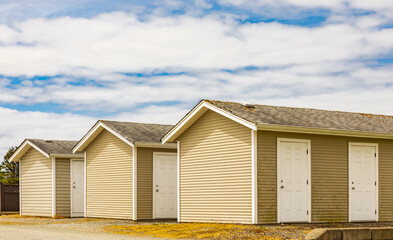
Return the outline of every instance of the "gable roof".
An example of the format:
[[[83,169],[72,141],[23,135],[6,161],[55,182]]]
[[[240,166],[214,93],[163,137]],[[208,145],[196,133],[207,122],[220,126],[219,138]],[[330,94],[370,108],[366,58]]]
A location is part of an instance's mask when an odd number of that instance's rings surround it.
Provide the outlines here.
[[[181,124],[186,125],[187,120],[193,122],[197,119],[192,119],[191,114],[198,115],[195,111],[205,112],[204,108],[212,110],[224,115],[223,112],[234,120],[252,129],[279,131],[298,132],[321,134],[326,134],[352,136],[374,137],[379,138],[393,138],[393,116],[350,112],[322,110],[316,109],[273,106],[253,104],[245,104],[233,102],[210,100],[203,100],[192,110],[163,138],[163,142],[171,142],[185,130],[184,126],[181,130]]]
[[[72,151],[73,146],[77,143],[77,141],[63,140],[55,140],[33,139],[25,139],[8,161],[13,162],[19,161],[22,156],[32,147],[34,148],[48,158],[51,157],[61,157],[68,158],[73,157],[77,158],[81,158],[84,156],[81,154],[73,154]]]
[[[166,146],[162,146],[161,141],[162,136],[166,133],[173,128],[173,125],[153,124],[130,122],[113,121],[103,120],[99,120],[89,131],[76,145],[73,150],[73,152],[83,151],[99,134],[102,130],[106,129],[107,130],[131,146],[138,145],[143,146],[149,144],[154,144],[158,147],[162,147],[162,148],[170,146],[173,147],[173,144],[167,144]]]
[[[53,140],[33,139],[27,139],[49,155],[52,154],[73,154],[72,149],[78,141],[62,140]]]

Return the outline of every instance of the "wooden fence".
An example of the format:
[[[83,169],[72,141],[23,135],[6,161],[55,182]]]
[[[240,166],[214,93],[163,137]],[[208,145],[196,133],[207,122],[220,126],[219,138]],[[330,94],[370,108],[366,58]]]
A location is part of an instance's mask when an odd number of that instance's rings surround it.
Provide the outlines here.
[[[15,212],[19,211],[19,206],[20,208],[19,201],[19,185],[4,185],[0,182],[0,213],[9,211],[10,212]]]

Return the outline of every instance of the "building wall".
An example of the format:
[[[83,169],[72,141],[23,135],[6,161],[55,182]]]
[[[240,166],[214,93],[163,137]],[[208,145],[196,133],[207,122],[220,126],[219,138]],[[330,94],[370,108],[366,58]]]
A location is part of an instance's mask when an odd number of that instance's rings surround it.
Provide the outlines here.
[[[71,208],[70,210],[71,202],[70,193],[71,189],[70,174],[70,159],[56,159],[56,215],[64,217],[70,217],[71,215]]]
[[[311,184],[312,204],[311,208],[312,222],[348,222],[348,142],[358,142],[379,143],[379,217],[380,221],[393,221],[393,141],[389,140],[358,138],[307,134],[302,134],[262,131],[258,131],[258,217],[259,223],[277,223],[277,138],[287,138],[306,139],[311,140]]]
[[[152,209],[153,211],[153,152],[178,152],[174,149],[146,148],[138,147],[137,150],[137,217],[139,220],[144,219],[153,219]]]
[[[252,198],[251,143],[251,130],[229,119],[209,110],[179,137],[180,145],[180,221],[185,222],[229,222],[252,223]]]
[[[52,217],[52,159],[46,157],[32,147],[31,147],[20,160],[21,164],[20,170],[21,198],[21,209],[22,215]]]
[[[132,147],[127,144],[106,130],[103,130],[86,149],[86,198],[87,202],[86,207],[86,211],[87,217],[117,218],[122,219],[132,219],[133,215],[133,191],[132,187],[133,179],[132,173],[133,173]]]

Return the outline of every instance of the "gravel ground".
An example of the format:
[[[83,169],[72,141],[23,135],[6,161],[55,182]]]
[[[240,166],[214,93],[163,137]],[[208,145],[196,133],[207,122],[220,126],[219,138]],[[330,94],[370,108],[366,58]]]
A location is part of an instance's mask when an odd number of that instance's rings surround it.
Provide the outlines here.
[[[57,240],[68,240],[72,239],[85,240],[127,240],[131,239],[136,240],[152,239],[154,238],[137,237],[126,235],[111,234],[100,232],[101,233],[96,233],[80,231],[71,231],[63,229],[59,229],[49,228],[47,226],[37,225],[32,226],[20,225],[13,225],[9,226],[5,225],[0,225],[0,240],[46,240],[50,239]]]
[[[58,219],[35,217],[22,217],[14,215],[15,216],[0,216],[0,240],[30,240],[53,239],[65,240],[66,239],[83,239],[107,240],[134,239],[138,240],[147,239],[158,239],[149,237],[139,237],[128,235],[108,233],[105,228],[113,226],[142,225],[157,225],[157,222],[140,222],[136,223],[130,220],[99,219],[87,218],[76,218]],[[277,239],[303,239],[307,233],[316,228],[334,228],[379,227],[393,227],[393,222],[384,222],[382,223],[343,223],[321,224],[295,224],[273,225],[262,225],[254,226],[259,229],[258,234],[261,238],[265,237]],[[171,222],[165,221],[165,224],[176,224],[176,222]]]
[[[118,224],[126,225],[131,224],[135,224],[131,221],[123,220],[93,219],[76,218],[62,219],[58,219],[35,217],[5,216],[0,216],[0,240],[48,240],[46,239],[63,240],[75,239],[82,240],[123,240],[134,239],[136,240],[155,239],[150,237],[139,237],[127,235],[113,234],[108,233],[103,230],[103,227]]]

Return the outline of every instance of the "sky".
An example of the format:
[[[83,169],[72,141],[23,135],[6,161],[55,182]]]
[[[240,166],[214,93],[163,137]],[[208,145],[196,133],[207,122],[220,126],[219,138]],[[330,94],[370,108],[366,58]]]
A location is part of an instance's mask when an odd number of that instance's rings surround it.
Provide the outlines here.
[[[129,0],[0,0],[0,153],[4,154],[9,147],[18,145],[26,138],[61,139],[79,140],[98,119],[174,124],[202,99],[226,100],[260,104],[313,108],[393,115],[393,0],[332,0],[326,1],[304,0],[147,0],[143,1]]]

